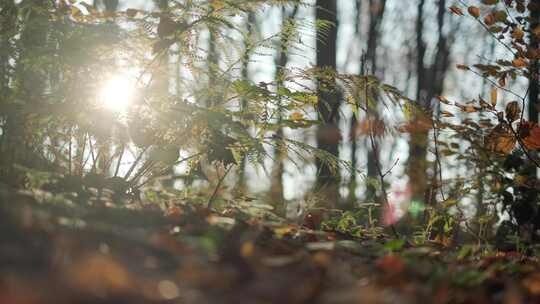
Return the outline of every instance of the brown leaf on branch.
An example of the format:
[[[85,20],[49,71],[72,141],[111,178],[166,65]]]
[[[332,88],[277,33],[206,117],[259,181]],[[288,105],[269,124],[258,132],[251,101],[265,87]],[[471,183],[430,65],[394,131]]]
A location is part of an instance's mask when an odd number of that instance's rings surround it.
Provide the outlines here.
[[[489,26],[493,25],[496,21],[494,15],[490,13],[491,14],[486,15],[484,18],[484,23],[488,26]]]
[[[528,121],[524,121],[519,127],[519,136],[523,144],[527,149],[532,150],[536,150],[540,149],[540,127],[536,123]]]
[[[473,106],[474,105],[468,104],[461,104],[456,102],[455,105],[457,107],[463,112],[468,113],[473,113],[478,112],[481,108]]]
[[[485,144],[488,149],[489,150],[496,153],[508,154],[514,149],[516,142],[516,138],[508,125],[504,123],[500,123],[495,127],[493,129],[485,139]]]
[[[433,126],[431,119],[423,118],[417,120],[406,123],[402,125],[397,128],[397,131],[403,133],[420,133],[429,131]]]
[[[478,18],[480,15],[480,10],[479,8],[474,6],[470,6],[469,8],[468,6],[468,10],[469,14],[475,18]]]
[[[517,27],[513,29],[511,33],[511,37],[514,39],[519,40],[523,39],[524,35],[524,31],[521,28]]]
[[[490,96],[490,101],[492,106],[495,107],[497,103],[498,94],[497,89],[495,87],[491,89]]]
[[[521,57],[519,57],[513,60],[512,61],[512,65],[517,68],[527,67],[526,66],[528,65],[527,61],[523,58]]]
[[[518,102],[516,101],[512,101],[507,105],[505,110],[506,116],[507,121],[510,123],[515,121],[520,118],[521,112],[521,110]]]
[[[373,133],[374,136],[379,137],[384,136],[386,129],[385,123],[383,120],[376,118],[371,118],[358,122],[355,132],[356,137],[357,136],[364,136]]]
[[[450,8],[449,6],[449,10],[454,14],[459,16],[463,16],[464,14],[460,7],[455,6],[451,6]]]

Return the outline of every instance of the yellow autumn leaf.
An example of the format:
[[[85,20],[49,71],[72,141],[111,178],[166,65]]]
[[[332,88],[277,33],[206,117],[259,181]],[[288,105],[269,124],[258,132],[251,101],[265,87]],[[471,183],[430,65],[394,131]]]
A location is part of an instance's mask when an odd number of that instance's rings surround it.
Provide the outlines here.
[[[495,107],[497,103],[498,93],[496,88],[492,88],[491,92],[490,93],[490,98],[491,104],[494,108]]]
[[[303,120],[304,118],[304,117],[303,113],[297,111],[292,113],[291,113],[289,117],[289,119],[295,121],[299,120]]]

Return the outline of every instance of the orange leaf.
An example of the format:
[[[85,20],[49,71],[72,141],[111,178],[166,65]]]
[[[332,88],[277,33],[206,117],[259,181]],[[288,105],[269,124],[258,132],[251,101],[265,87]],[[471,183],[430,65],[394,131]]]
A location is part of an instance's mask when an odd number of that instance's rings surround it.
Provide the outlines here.
[[[496,88],[492,88],[490,95],[490,100],[493,107],[495,107],[497,102],[498,94],[497,90]]]
[[[535,150],[540,149],[540,127],[536,123],[525,121],[520,125],[519,130],[519,135],[521,139],[523,144],[527,149],[531,150]]]
[[[514,135],[507,124],[499,123],[489,134],[485,140],[486,147],[491,151],[497,153],[508,154],[515,148],[516,139]]]
[[[527,290],[530,294],[538,296],[539,294],[540,296],[540,274],[538,273],[533,273],[525,278],[523,281],[523,285]]]
[[[494,24],[496,20],[493,14],[489,14],[484,17],[484,23],[488,26],[490,26]]]
[[[511,32],[511,37],[514,39],[519,40],[523,38],[524,36],[524,32],[521,28],[517,27]]]
[[[455,105],[456,107],[460,108],[461,111],[468,113],[472,113],[476,112],[481,109],[469,104],[460,104],[456,102]]]
[[[432,127],[432,122],[426,119],[420,119],[418,120],[409,122],[398,127],[396,131],[403,133],[420,133],[429,131],[433,126]]]
[[[403,261],[400,256],[394,255],[387,255],[380,259],[376,262],[376,266],[381,269],[387,274],[391,275],[395,275],[399,274],[403,271],[405,267],[405,263]]]
[[[133,288],[133,281],[129,273],[126,268],[111,257],[107,255],[95,254],[83,258],[75,262],[75,264],[67,270],[68,277],[75,287],[91,291],[98,290],[104,292],[121,291],[125,291]]]
[[[441,110],[440,112],[441,116],[446,117],[454,117],[454,114],[451,113],[447,111]]]
[[[297,111],[290,114],[289,119],[294,121],[303,120],[304,118],[304,117],[303,113]]]
[[[448,104],[448,105],[452,103],[448,100],[448,98],[447,97],[440,95],[442,96],[438,96],[437,98],[441,103]]]
[[[386,130],[385,122],[377,118],[371,118],[369,119],[358,122],[356,129],[355,135],[357,136],[368,135],[372,132],[374,136],[383,136]]]
[[[470,6],[469,8],[468,6],[468,10],[469,14],[475,18],[478,18],[480,15],[480,10],[479,8],[474,6]]]
[[[523,58],[519,57],[513,60],[512,61],[512,65],[517,68],[519,68],[526,67],[528,64],[526,60]]]

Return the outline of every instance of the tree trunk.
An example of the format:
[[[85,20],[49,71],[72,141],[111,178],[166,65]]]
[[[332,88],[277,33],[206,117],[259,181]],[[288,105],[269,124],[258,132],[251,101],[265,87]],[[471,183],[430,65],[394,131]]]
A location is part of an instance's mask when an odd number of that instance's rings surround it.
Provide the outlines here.
[[[369,0],[369,15],[370,17],[369,24],[366,59],[370,63],[370,70],[366,72],[375,75],[377,71],[377,54],[378,40],[380,33],[380,27],[384,15],[386,4],[386,0]],[[376,190],[371,181],[376,180],[377,174],[376,164],[380,157],[373,151],[368,139],[366,140],[367,154],[367,170],[368,182],[366,186],[366,197],[367,201],[373,200],[375,196]],[[373,105],[373,108],[368,109],[369,119],[376,121],[379,119],[377,105]]]
[[[285,215],[286,210],[283,186],[284,162],[287,156],[286,149],[281,143],[284,136],[284,132],[283,128],[279,128],[276,133],[276,145],[274,158],[275,160],[272,171],[271,192],[272,201],[275,205],[278,214]],[[299,7],[297,3],[294,7],[292,12],[287,13],[286,7],[282,9],[282,31],[280,41],[280,52],[276,61],[276,75],[275,75],[277,90],[284,85],[285,69],[288,62],[289,61],[288,52],[291,37],[288,27],[295,20]],[[277,114],[278,123],[281,123],[283,117],[281,101],[278,105],[278,116]]]
[[[535,123],[539,122],[538,116],[539,96],[540,92],[539,81],[539,60],[532,60],[529,69],[529,75],[528,102],[529,100],[527,111],[529,120]],[[530,30],[532,34],[540,24],[540,0],[531,0],[529,5],[530,13]],[[524,173],[532,181],[537,179],[537,168],[535,164],[531,162],[528,162]],[[535,50],[540,49],[540,40],[537,35],[531,34],[529,37],[529,48]]]
[[[49,30],[49,21],[47,11],[49,7],[47,2],[35,0],[26,4],[30,12],[20,18],[23,25],[20,34],[19,46],[21,51],[15,67],[15,81],[18,88],[16,98],[24,102],[24,106],[40,107],[41,96],[47,85],[47,70],[34,63],[46,53],[47,43],[47,34]],[[11,111],[5,117],[5,122],[2,131],[1,163],[2,171],[0,175],[5,182],[16,187],[22,186],[24,177],[15,170],[15,164],[31,167],[38,167],[41,163],[41,158],[34,156],[34,152],[31,147],[32,139],[31,124],[33,119],[18,105],[10,105]],[[16,26],[14,17],[11,26]],[[13,13],[18,15],[17,9],[13,9]]]
[[[528,114],[529,120],[533,122],[538,123],[538,112],[539,96],[540,90],[538,81],[539,79],[539,64],[538,60],[533,60],[531,63],[529,73],[529,95]],[[540,0],[531,0],[531,4],[534,4],[534,9],[531,8],[531,15],[530,30],[532,31],[537,28],[540,24]],[[540,41],[537,35],[531,34],[530,37],[530,49],[538,49],[540,46]]]
[[[317,133],[317,140],[318,148],[329,153],[337,158],[338,156],[338,149],[341,138],[339,130],[339,100],[336,88],[336,81],[334,77],[327,77],[324,79],[318,79],[317,83],[318,103],[317,107],[320,123]],[[316,61],[319,68],[327,68],[335,70],[336,66],[337,14],[337,0],[317,0],[316,5],[316,19],[330,22],[334,25],[324,33],[318,30],[316,47],[317,51],[317,57]],[[317,188],[324,196],[329,206],[336,206],[339,201],[339,177],[337,173],[332,170],[328,163],[317,159],[316,163],[317,169]]]
[[[350,133],[349,137],[351,141],[351,166],[353,169],[350,174],[350,178],[348,187],[349,191],[348,200],[348,207],[352,207],[356,204],[357,172],[358,163],[357,156],[358,142],[357,135],[358,121],[357,117],[359,110],[357,106],[353,112],[350,123]],[[361,32],[360,29],[360,20],[362,13],[362,0],[356,0],[355,29],[355,37],[359,37]],[[360,74],[363,74],[364,66],[364,56],[362,53],[361,60]]]
[[[242,67],[241,75],[243,80],[249,80],[249,73],[248,69],[252,51],[251,41],[253,34],[255,21],[256,23],[255,13],[249,12],[246,26],[247,28],[247,41],[244,41],[245,49],[243,56]],[[243,157],[239,166],[238,171],[238,175],[237,190],[240,190],[242,193],[246,188],[246,171],[247,161],[246,157]],[[241,102],[241,107],[242,111],[248,111],[248,100],[244,97]]]
[[[417,77],[417,90],[416,92],[417,106],[413,116],[414,120],[432,120],[432,112],[431,103],[433,98],[443,93],[444,83],[450,56],[449,49],[448,40],[443,32],[444,22],[444,18],[446,11],[446,0],[439,0],[438,5],[437,19],[438,27],[438,36],[436,52],[433,64],[427,65],[425,61],[426,45],[423,35],[424,27],[424,8],[425,0],[419,0],[417,8],[418,13],[416,23],[416,37],[417,59],[416,65]],[[429,204],[435,200],[435,196],[437,184],[436,180],[437,170],[434,170],[431,180],[432,186],[430,190],[429,184],[427,154],[427,150],[429,135],[428,131],[411,133],[408,169],[409,181],[412,192],[412,199],[421,202]]]

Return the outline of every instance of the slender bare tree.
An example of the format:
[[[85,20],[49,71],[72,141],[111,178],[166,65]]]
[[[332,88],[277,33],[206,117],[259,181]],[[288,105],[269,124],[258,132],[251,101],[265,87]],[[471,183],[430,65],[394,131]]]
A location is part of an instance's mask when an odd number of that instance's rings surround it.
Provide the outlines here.
[[[318,102],[317,111],[319,116],[320,124],[317,131],[317,142],[318,148],[338,157],[338,147],[341,140],[338,126],[339,122],[339,107],[340,101],[337,94],[336,85],[336,81],[333,76],[317,79]],[[337,23],[337,0],[318,0],[316,3],[316,19],[331,23],[334,25],[322,31],[318,31],[317,35],[316,50],[317,48],[316,63],[319,68],[327,68],[336,70]],[[316,163],[317,169],[317,188],[322,190],[325,194],[329,205],[337,205],[339,201],[339,176],[332,169],[329,164],[318,159]]]

